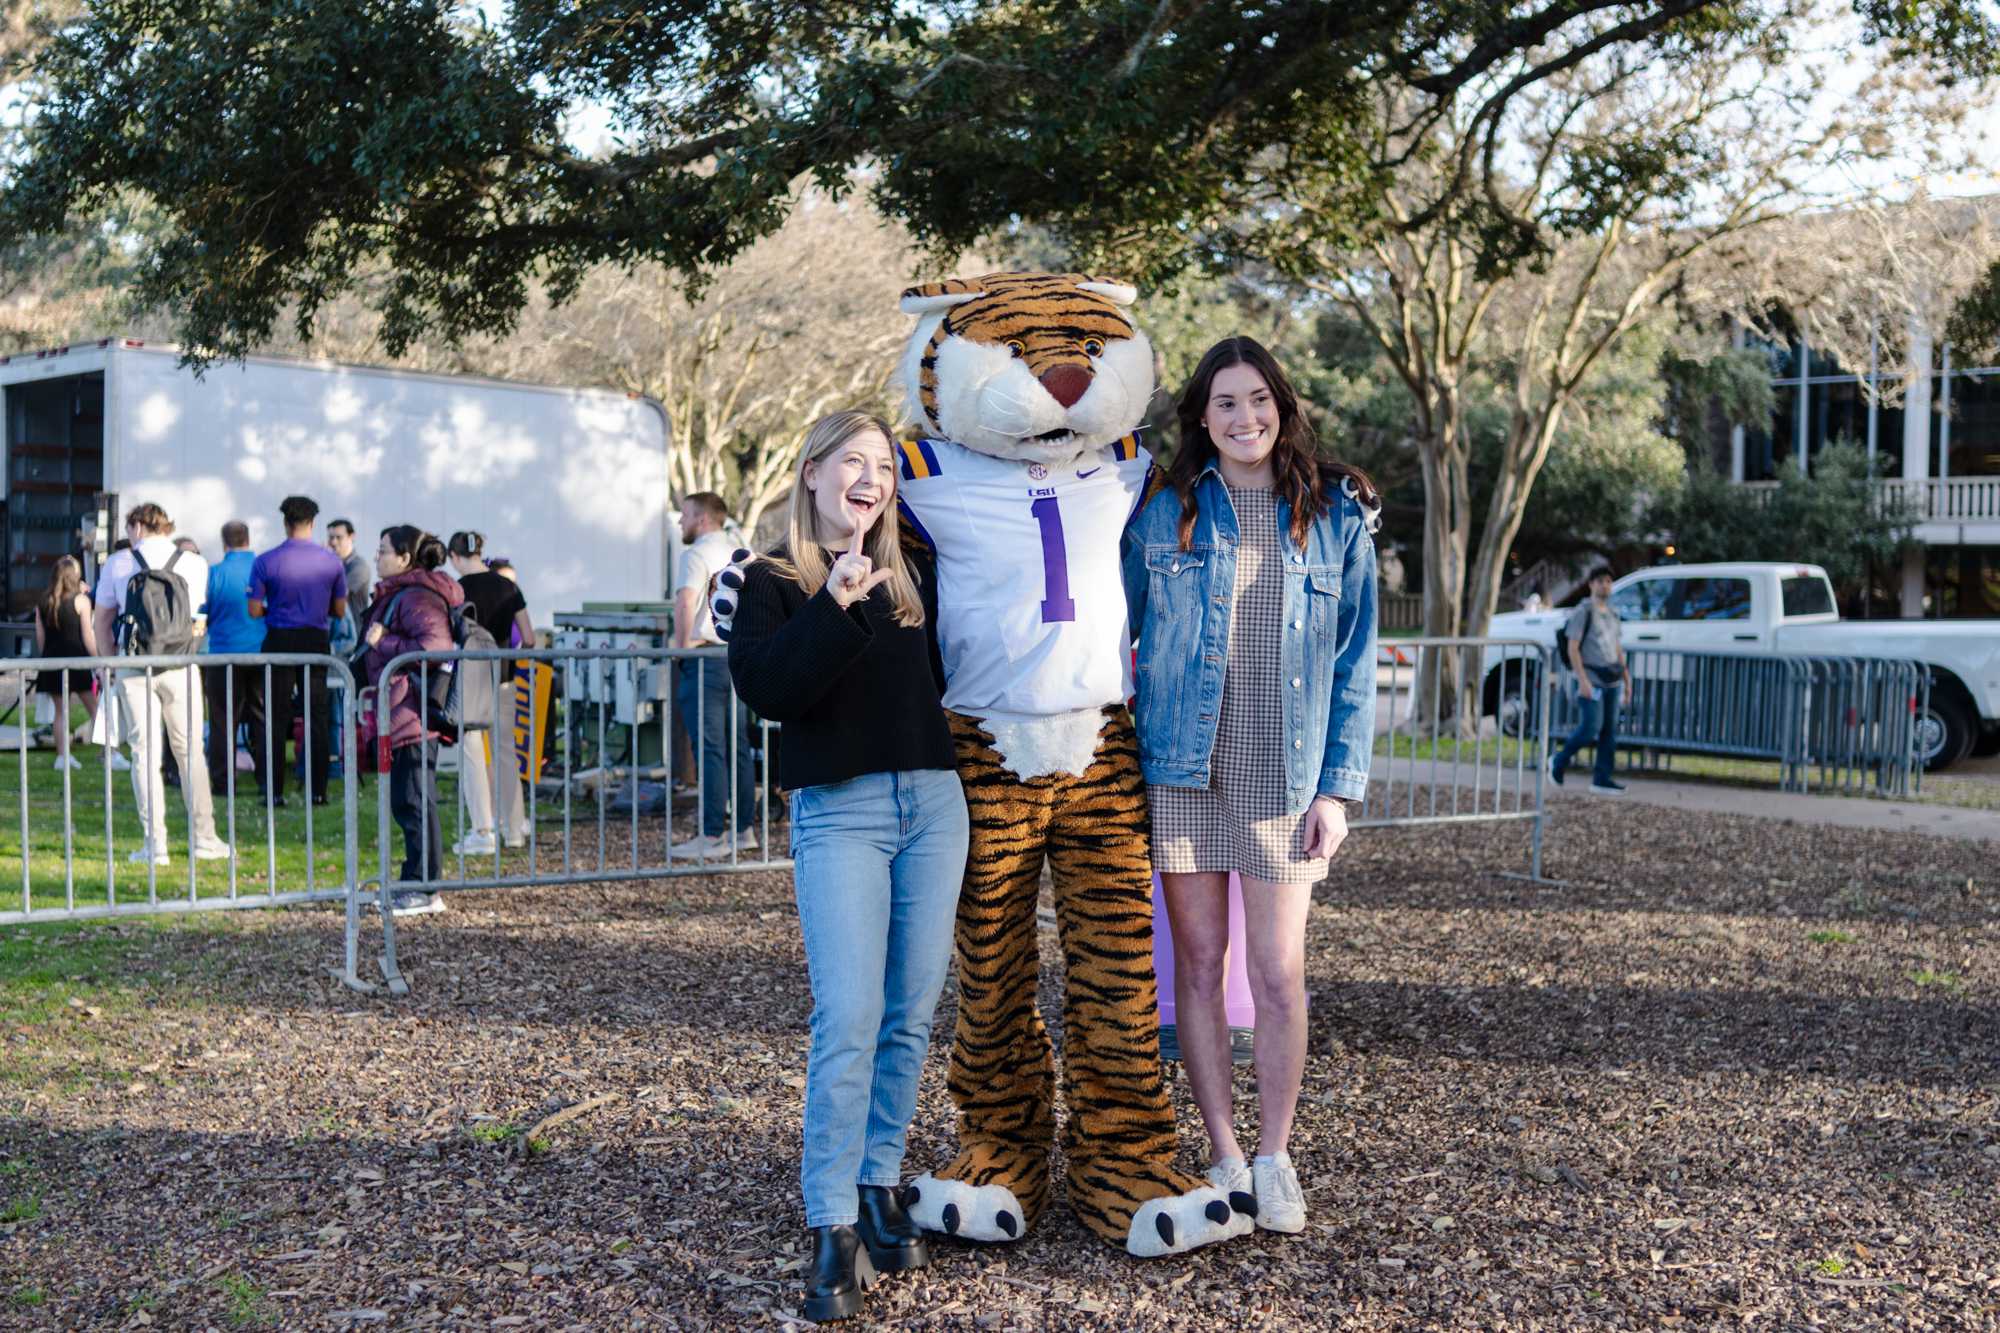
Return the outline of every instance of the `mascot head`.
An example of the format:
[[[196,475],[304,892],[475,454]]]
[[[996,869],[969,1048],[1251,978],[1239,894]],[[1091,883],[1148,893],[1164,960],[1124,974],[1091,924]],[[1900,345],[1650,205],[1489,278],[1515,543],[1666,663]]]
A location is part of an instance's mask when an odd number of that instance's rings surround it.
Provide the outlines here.
[[[1141,423],[1154,390],[1153,350],[1126,313],[1137,295],[1130,286],[1077,274],[1002,273],[926,284],[903,292],[901,310],[918,318],[902,364],[910,415],[921,430],[991,456],[1062,466],[1129,433]]]

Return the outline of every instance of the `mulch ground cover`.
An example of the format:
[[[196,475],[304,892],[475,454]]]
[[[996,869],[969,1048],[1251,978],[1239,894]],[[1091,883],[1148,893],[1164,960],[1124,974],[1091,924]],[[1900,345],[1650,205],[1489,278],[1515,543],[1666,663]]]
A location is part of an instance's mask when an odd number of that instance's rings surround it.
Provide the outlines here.
[[[1311,1051],[1294,1154],[1307,1188],[1309,1229],[1162,1260],[1134,1261],[1093,1239],[1060,1204],[1017,1246],[977,1249],[944,1243],[928,1271],[884,1279],[858,1322],[952,1328],[1662,1328],[1679,1326],[1989,1328],[2000,1325],[2000,882],[1990,845],[1609,805],[1557,807],[1543,886],[1494,874],[1521,865],[1521,828],[1359,832],[1316,897],[1310,928]],[[809,1002],[787,875],[769,872],[578,888],[468,893],[400,934],[414,993],[398,1000],[350,994],[323,976],[340,940],[335,913],[285,910],[160,929],[128,921],[64,934],[0,931],[0,948],[31,951],[48,980],[0,1029],[0,1323],[15,1327],[756,1328],[796,1322],[806,1245],[795,1177]],[[909,1150],[911,1174],[947,1157],[953,1132],[941,1074],[953,1014],[946,995]],[[1206,1166],[1199,1125],[1176,1066],[1184,1166]],[[1240,1119],[1255,1132],[1249,1069],[1239,1070]],[[1046,984],[1042,1001],[1059,1035],[1059,996]]]

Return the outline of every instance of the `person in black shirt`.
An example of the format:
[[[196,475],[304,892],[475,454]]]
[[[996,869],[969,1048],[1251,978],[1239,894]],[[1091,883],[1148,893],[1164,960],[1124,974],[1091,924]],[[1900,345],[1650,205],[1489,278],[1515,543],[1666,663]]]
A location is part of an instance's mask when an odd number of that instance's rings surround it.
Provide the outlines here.
[[[494,739],[512,737],[514,692],[510,669],[503,665],[494,695],[495,711],[490,730],[466,732],[461,751],[461,779],[470,829],[451,849],[456,856],[491,855],[496,851],[495,798],[500,812],[498,839],[511,849],[527,845],[530,819],[524,807],[523,787],[513,745]],[[475,531],[458,531],[452,534],[447,546],[450,563],[475,618],[500,647],[535,646],[535,634],[523,595],[514,581],[491,569],[483,557],[484,535]],[[485,670],[493,669],[491,663],[475,664]]]
[[[935,570],[902,553],[894,504],[896,473],[888,425],[869,413],[843,412],[821,419],[808,431],[794,485],[787,547],[746,567],[737,597],[717,596],[717,627],[734,612],[727,634],[730,671],[739,696],[761,716],[780,722],[780,772],[789,791],[795,889],[813,996],[801,1177],[815,1249],[803,1314],[818,1322],[855,1314],[869,1271],[911,1269],[929,1262],[926,1241],[900,1204],[901,1162],[936,1003],[946,973],[969,833],[967,810],[941,705],[942,669],[935,641]]]

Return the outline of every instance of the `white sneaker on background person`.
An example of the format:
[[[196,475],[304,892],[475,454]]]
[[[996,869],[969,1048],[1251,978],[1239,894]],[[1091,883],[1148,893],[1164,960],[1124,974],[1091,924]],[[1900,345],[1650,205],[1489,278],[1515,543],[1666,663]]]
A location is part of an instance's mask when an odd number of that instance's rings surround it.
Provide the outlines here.
[[[171,864],[170,854],[164,850],[155,852],[148,846],[142,845],[128,854],[128,861],[137,864],[145,864],[149,862],[153,865],[165,867]]]
[[[476,831],[463,836],[451,848],[452,854],[459,856],[469,856],[492,855],[497,848],[492,833]]]
[[[129,761],[120,750],[112,749],[109,753],[109,765],[112,770],[122,772],[130,771],[131,765]]]
[[[391,915],[397,918],[437,913],[445,910],[445,903],[440,895],[413,891],[396,893],[392,901]]]
[[[74,754],[57,756],[52,762],[52,766],[56,771],[73,770],[80,770],[83,766]]]
[[[197,844],[193,857],[198,861],[217,861],[231,859],[234,853],[232,848],[229,844],[220,841],[210,844]]]
[[[738,856],[758,849],[759,843],[754,829],[745,829],[737,835],[733,843],[728,833],[712,836],[700,835],[673,845],[669,852],[673,859],[729,860],[733,849]]]
[[[1251,1163],[1257,1207],[1255,1222],[1258,1228],[1288,1234],[1296,1234],[1305,1228],[1305,1209],[1302,1188],[1287,1152],[1270,1157],[1259,1156]]]

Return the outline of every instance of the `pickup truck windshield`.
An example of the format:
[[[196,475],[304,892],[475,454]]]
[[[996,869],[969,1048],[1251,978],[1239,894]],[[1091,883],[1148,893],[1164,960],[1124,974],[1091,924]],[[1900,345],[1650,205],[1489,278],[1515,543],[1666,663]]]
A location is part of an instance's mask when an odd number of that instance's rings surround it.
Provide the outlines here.
[[[1788,618],[1832,613],[1836,610],[1830,587],[1823,578],[1816,576],[1798,576],[1781,579],[1782,613]]]

